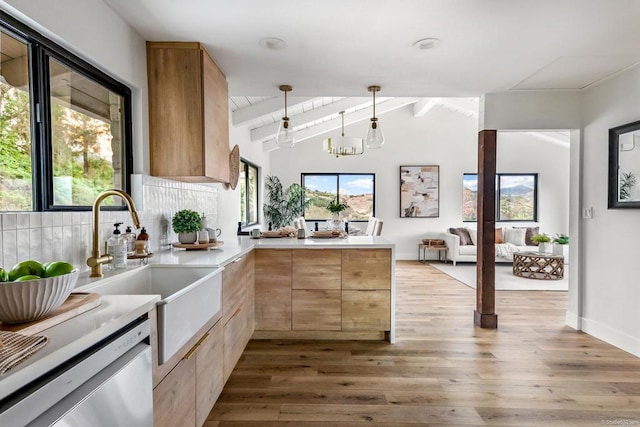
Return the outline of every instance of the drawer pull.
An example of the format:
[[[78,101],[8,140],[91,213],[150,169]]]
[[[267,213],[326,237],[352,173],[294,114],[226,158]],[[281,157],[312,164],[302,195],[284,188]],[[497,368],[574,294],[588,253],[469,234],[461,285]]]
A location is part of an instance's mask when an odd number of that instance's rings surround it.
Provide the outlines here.
[[[233,261],[232,262],[232,263],[236,263],[241,261],[243,257],[240,257],[238,258]]]
[[[201,345],[209,336],[209,333],[205,333],[189,351],[188,351],[184,357],[185,360],[190,358]]]

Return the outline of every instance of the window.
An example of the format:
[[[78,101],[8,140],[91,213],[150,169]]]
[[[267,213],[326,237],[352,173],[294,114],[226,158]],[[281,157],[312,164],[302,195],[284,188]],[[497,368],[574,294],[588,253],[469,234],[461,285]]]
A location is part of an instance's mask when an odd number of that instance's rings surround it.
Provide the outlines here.
[[[496,221],[537,221],[537,195],[538,191],[537,174],[496,174]],[[477,221],[477,201],[478,179],[477,174],[463,174],[463,221]]]
[[[131,94],[128,88],[86,62],[7,15],[0,11],[0,164],[0,211],[89,210],[96,196],[105,189],[114,188],[130,191],[129,178],[132,168],[131,129]],[[123,207],[122,200],[109,198],[105,203]]]
[[[258,167],[243,159],[241,161],[239,185],[240,185],[241,203],[241,217],[240,221],[242,227],[253,225],[258,223]]]
[[[347,204],[348,208],[343,214],[343,218],[352,221],[365,220],[374,215],[375,174],[337,173],[327,173],[311,174],[303,173],[301,179],[305,197],[309,204],[304,213],[304,217],[308,220],[323,220],[330,219],[332,215],[326,208],[331,201],[336,199]]]

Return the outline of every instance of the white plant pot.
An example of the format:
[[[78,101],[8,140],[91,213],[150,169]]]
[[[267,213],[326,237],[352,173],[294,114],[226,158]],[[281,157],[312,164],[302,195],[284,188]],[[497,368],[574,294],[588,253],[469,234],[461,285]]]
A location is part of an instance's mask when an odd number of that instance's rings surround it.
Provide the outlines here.
[[[185,244],[191,244],[195,243],[198,239],[198,233],[194,232],[190,232],[192,233],[178,233],[178,239],[180,243]]]
[[[539,252],[542,253],[552,253],[553,249],[553,244],[551,243],[540,243],[539,246]]]

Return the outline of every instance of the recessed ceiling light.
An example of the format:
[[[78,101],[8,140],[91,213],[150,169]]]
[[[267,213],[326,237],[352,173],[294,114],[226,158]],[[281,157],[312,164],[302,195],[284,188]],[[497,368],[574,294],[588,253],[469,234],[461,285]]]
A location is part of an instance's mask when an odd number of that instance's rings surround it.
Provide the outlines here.
[[[286,47],[286,42],[283,40],[278,38],[272,37],[265,37],[267,38],[262,38],[259,42],[259,44],[263,47],[268,48],[266,49],[278,50],[282,49]]]
[[[413,43],[412,47],[422,50],[426,50],[434,48],[440,45],[442,42],[440,39],[436,38],[423,38]]]

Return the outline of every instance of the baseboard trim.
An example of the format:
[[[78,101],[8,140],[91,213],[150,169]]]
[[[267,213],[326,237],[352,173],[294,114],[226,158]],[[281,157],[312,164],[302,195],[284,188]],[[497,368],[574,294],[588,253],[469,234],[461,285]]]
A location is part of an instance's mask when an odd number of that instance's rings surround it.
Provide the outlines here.
[[[594,320],[582,317],[581,319],[582,331],[623,350],[637,357],[640,357],[640,339],[632,336],[626,333],[610,327]]]
[[[565,324],[570,327],[577,330],[580,330],[580,317],[575,313],[568,311],[567,311],[565,315]]]

